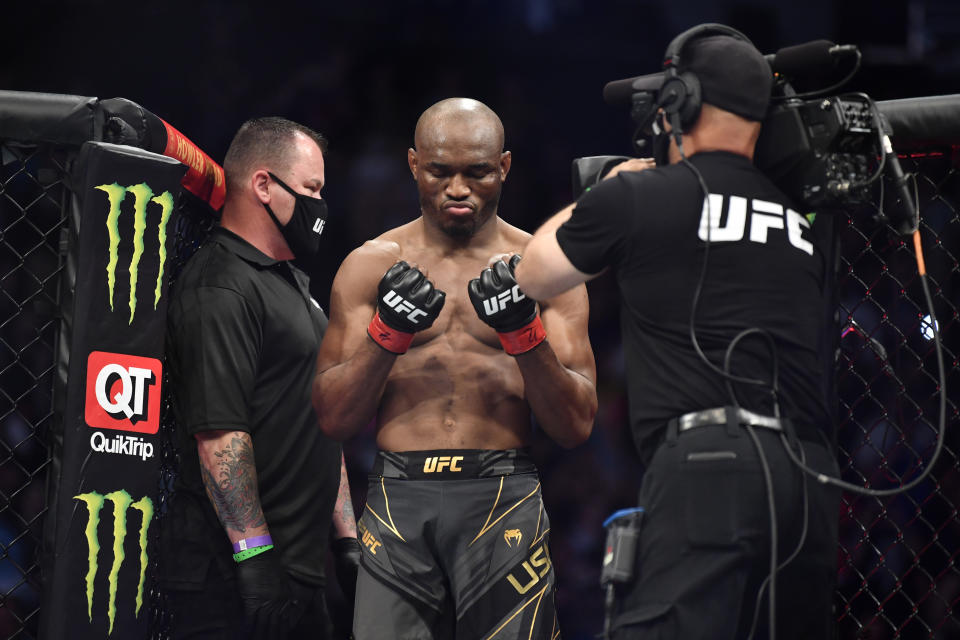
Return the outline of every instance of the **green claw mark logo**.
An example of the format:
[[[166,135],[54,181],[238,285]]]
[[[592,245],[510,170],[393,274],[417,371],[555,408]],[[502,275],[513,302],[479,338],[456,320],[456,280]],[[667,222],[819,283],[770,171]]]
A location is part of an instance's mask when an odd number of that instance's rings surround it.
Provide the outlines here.
[[[105,502],[110,501],[113,505],[113,558],[108,577],[108,610],[109,628],[108,635],[112,633],[117,610],[116,606],[118,586],[119,571],[125,559],[124,546],[127,530],[127,509],[132,508],[141,512],[141,521],[139,533],[140,565],[139,581],[136,597],[135,617],[138,617],[142,605],[146,570],[148,562],[147,549],[147,532],[154,513],[153,501],[147,496],[135,502],[127,491],[121,490],[102,495],[94,491],[78,495],[73,497],[85,503],[88,513],[88,519],[85,531],[88,547],[88,570],[85,577],[88,614],[91,623],[94,593],[94,580],[98,571],[98,556],[101,549],[97,532],[100,521],[100,512]]]
[[[137,304],[136,292],[138,279],[138,266],[144,251],[144,235],[146,228],[147,206],[151,201],[161,206],[161,217],[158,227],[159,251],[159,271],[156,281],[154,293],[154,310],[159,303],[166,256],[166,228],[173,210],[174,201],[172,196],[168,190],[155,197],[151,188],[145,183],[125,187],[115,183],[94,186],[107,194],[110,206],[106,224],[109,235],[109,258],[107,269],[110,309],[114,311],[114,291],[120,239],[119,220],[121,213],[121,206],[128,192],[134,194],[134,251],[129,267],[129,298],[130,318],[128,324],[132,324]]]

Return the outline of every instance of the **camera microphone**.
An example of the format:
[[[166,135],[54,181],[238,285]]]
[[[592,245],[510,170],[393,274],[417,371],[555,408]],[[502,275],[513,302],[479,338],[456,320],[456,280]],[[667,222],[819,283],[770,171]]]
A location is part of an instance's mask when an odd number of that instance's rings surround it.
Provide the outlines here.
[[[831,72],[835,67],[838,59],[843,56],[857,53],[857,47],[853,45],[837,45],[830,41],[821,39],[780,49],[774,54],[769,54],[764,56],[773,71],[786,76],[806,76],[817,75]]]
[[[909,177],[904,174],[897,155],[893,148],[889,137],[892,133],[892,129],[886,117],[880,114],[880,120],[886,176],[892,187],[892,199],[887,202],[891,205],[885,208],[884,213],[889,223],[899,235],[910,235],[918,229],[919,221],[919,212],[911,194],[908,183]]]
[[[603,88],[603,98],[606,103],[612,105],[630,105],[634,93],[640,91],[654,92],[660,89],[664,76],[663,72],[658,72],[609,82]]]

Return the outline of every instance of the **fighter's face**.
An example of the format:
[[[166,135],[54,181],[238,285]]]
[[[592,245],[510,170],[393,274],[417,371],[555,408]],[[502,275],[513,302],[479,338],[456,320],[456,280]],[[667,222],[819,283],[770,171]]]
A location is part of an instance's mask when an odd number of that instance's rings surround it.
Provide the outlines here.
[[[419,149],[408,151],[408,160],[418,188],[421,212],[428,223],[435,224],[448,235],[455,238],[467,238],[472,236],[496,213],[503,183],[510,167],[510,152],[501,152],[501,142],[482,127],[469,127],[455,122],[440,124],[419,144]]]

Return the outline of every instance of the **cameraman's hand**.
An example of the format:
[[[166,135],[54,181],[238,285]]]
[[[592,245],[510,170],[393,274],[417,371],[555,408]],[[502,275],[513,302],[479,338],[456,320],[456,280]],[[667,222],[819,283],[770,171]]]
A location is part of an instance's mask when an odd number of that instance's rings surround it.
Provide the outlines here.
[[[614,166],[603,178],[603,180],[609,179],[622,171],[641,171],[657,167],[653,158],[633,158]]]
[[[304,613],[304,604],[296,600],[290,587],[289,579],[280,562],[278,552],[272,549],[240,562],[237,566],[237,574],[238,586],[245,613],[245,624],[253,639],[273,639],[286,638],[299,622]]]

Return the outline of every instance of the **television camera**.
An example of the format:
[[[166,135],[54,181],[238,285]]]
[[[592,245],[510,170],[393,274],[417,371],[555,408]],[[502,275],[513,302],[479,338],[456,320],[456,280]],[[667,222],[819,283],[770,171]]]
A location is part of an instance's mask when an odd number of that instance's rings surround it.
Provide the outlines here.
[[[855,45],[836,45],[824,39],[782,49],[765,57],[774,75],[771,102],[756,146],[755,163],[783,192],[808,211],[841,210],[865,201],[875,183],[884,175],[891,190],[882,214],[898,233],[906,236],[917,229],[918,217],[907,183],[890,140],[892,130],[872,99],[864,93],[830,94],[850,80],[859,68],[861,56]],[[637,126],[633,142],[638,154],[648,153],[648,141],[654,134],[656,116],[665,99],[659,90],[649,91],[650,79],[660,73],[609,82],[604,89],[604,99],[611,104],[630,104],[631,116]],[[573,160],[573,189],[576,197],[602,179],[625,156],[592,156]],[[848,73],[839,82],[820,90],[797,93],[791,83],[795,77],[810,77],[833,71],[839,64],[853,59]]]

